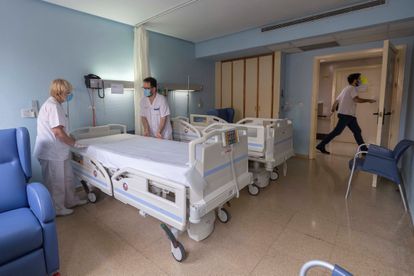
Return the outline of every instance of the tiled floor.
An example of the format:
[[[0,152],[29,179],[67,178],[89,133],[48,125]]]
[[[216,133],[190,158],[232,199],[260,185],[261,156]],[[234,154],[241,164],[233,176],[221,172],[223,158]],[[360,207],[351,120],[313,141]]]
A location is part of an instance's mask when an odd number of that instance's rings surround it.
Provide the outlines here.
[[[251,196],[244,190],[239,199],[232,200],[230,209],[232,220],[226,224],[216,223],[215,230],[211,236],[202,242],[194,242],[185,235],[179,237],[189,255],[183,263],[178,263],[171,257],[167,240],[156,219],[140,217],[137,210],[109,197],[102,197],[98,203],[79,207],[74,215],[58,219],[58,229],[62,276],[81,275],[283,275],[297,275],[302,264],[310,259],[321,259],[340,264],[356,275],[414,275],[414,234],[408,214],[404,213],[399,194],[390,183],[381,182],[376,190],[370,187],[370,176],[362,173],[356,176],[351,196],[347,203],[343,198],[348,175],[347,158],[321,155],[314,162],[293,157],[289,162],[288,175],[271,184],[256,197]],[[310,275],[330,275],[322,270],[316,269]]]

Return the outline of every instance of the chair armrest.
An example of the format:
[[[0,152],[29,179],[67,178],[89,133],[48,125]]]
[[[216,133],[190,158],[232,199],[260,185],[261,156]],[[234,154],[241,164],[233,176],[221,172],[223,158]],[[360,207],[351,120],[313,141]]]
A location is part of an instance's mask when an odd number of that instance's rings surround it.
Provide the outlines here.
[[[27,195],[29,206],[31,210],[35,215],[39,221],[43,223],[47,223],[55,219],[55,212],[51,197],[48,191],[44,185],[40,183],[31,183],[27,185]]]

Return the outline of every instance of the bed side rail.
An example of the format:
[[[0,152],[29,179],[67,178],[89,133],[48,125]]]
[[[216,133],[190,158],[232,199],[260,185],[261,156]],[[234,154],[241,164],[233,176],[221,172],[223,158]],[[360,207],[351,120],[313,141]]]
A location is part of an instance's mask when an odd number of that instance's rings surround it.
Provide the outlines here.
[[[247,117],[237,122],[236,124],[247,124],[262,125],[266,125],[279,122],[279,121],[283,121],[284,119],[266,118],[261,118]]]
[[[77,129],[71,132],[70,134],[75,140],[82,139],[95,138],[100,137],[118,134],[121,134],[126,133],[126,127],[125,125],[117,124],[107,124],[109,125],[105,125],[93,127],[85,127]]]
[[[192,114],[190,114],[190,124],[194,125],[195,126],[201,126],[205,127],[211,124],[216,123],[221,123],[225,124],[228,122],[216,116],[210,115]]]
[[[197,128],[192,125],[187,121],[182,120],[184,119],[179,118],[175,117],[177,118],[172,119],[173,136],[173,140],[177,141],[188,142],[201,137],[202,136],[201,132]]]
[[[177,120],[181,120],[187,122],[189,122],[189,118],[188,118],[184,116],[177,116],[171,119],[172,121]]]
[[[186,187],[182,184],[146,173],[137,169],[127,167],[120,170],[112,176],[113,189],[115,198],[125,203],[133,206],[139,209],[142,215],[148,214],[183,232],[186,228],[187,216],[186,218],[187,206]]]
[[[273,123],[266,126],[266,127],[260,124],[228,124],[216,123],[210,125],[203,130],[203,136],[215,130],[232,127],[243,127],[247,129],[248,141],[248,146],[249,152],[257,152],[264,153],[265,149],[265,144],[268,139],[274,138],[274,133],[273,129],[274,125]]]

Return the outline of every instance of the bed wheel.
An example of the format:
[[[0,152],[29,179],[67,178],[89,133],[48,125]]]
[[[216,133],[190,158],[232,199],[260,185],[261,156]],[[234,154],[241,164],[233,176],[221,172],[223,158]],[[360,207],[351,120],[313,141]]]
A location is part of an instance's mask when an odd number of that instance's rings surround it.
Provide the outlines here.
[[[89,202],[94,203],[96,203],[97,199],[97,197],[95,193],[93,192],[89,192],[87,196],[89,201]]]
[[[186,257],[186,253],[184,247],[180,242],[176,241],[177,248],[176,246],[175,248],[172,242],[171,245],[171,253],[176,261],[178,262],[182,262]]]
[[[249,194],[253,196],[257,196],[258,195],[260,191],[259,187],[255,184],[252,184],[248,185],[248,190]]]
[[[274,170],[270,173],[270,179],[273,181],[275,181],[279,179],[279,174],[277,170],[276,169]]]
[[[227,210],[223,208],[219,208],[217,212],[217,216],[220,222],[225,223],[227,223],[230,219],[231,218],[230,214]]]

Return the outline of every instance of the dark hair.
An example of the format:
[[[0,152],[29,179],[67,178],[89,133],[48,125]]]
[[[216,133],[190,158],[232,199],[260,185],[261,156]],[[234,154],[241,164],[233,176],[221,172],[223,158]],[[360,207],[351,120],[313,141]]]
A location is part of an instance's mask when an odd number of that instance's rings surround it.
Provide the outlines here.
[[[352,84],[354,81],[359,79],[361,75],[361,73],[352,73],[354,74],[350,74],[347,78],[349,84]]]
[[[151,88],[156,87],[157,87],[157,81],[156,79],[151,77],[148,77],[144,79],[143,82],[150,83]]]

